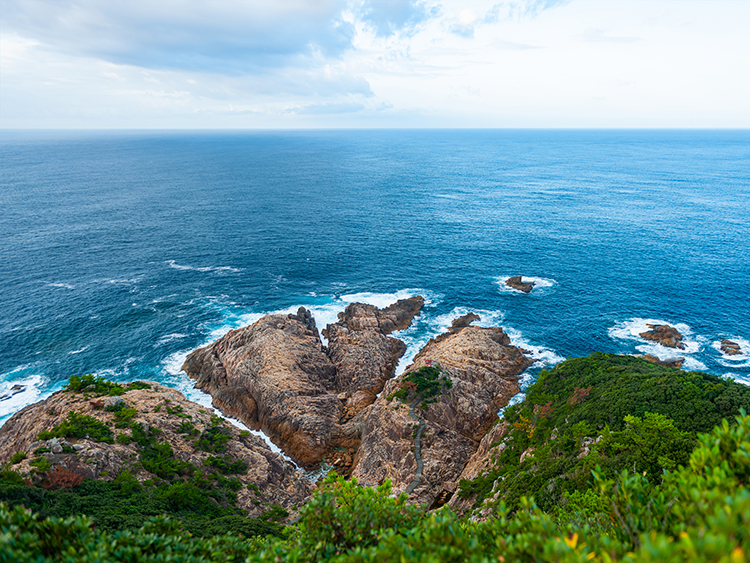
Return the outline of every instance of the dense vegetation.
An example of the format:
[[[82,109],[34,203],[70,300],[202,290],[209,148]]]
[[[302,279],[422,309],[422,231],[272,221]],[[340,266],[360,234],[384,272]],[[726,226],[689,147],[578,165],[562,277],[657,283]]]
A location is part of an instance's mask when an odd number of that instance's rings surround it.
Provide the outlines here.
[[[538,381],[530,388],[524,401],[506,410],[504,416],[508,427],[501,444],[496,444],[492,469],[474,480],[460,482],[460,497],[476,499],[477,508],[486,497],[494,497],[513,511],[520,506],[522,497],[533,497],[542,509],[551,511],[569,501],[578,502],[596,485],[590,472],[599,465],[601,475],[610,478],[626,469],[645,475],[653,482],[660,480],[663,470],[686,464],[697,439],[697,433],[711,430],[725,418],[731,418],[743,408],[750,411],[750,388],[706,373],[688,372],[661,366],[637,358],[607,354],[594,354],[588,357],[569,360],[540,375]]]
[[[495,500],[485,507],[490,518],[477,522],[458,517],[446,507],[430,512],[406,502],[406,496],[392,497],[389,482],[376,489],[358,486],[355,480],[328,477],[301,510],[299,522],[280,531],[269,522],[279,511],[270,512],[266,522],[248,521],[237,513],[220,515],[221,502],[211,507],[192,497],[193,478],[176,472],[174,478],[140,485],[126,472],[110,483],[87,481],[69,489],[47,490],[27,486],[17,474],[7,471],[0,475],[0,496],[15,505],[0,504],[0,561],[139,562],[206,562],[211,561],[284,562],[387,562],[394,561],[443,562],[669,562],[673,561],[747,563],[750,552],[750,417],[745,412],[750,390],[713,376],[660,367],[635,359],[604,354],[566,362],[542,375],[524,402],[506,412],[508,431],[496,448],[495,477],[485,476],[474,483],[464,483],[465,494],[475,495],[487,482]],[[133,512],[145,511],[143,528],[111,526],[90,508],[98,504],[104,512],[110,506],[133,506]],[[221,460],[221,433],[204,434],[208,448]],[[49,515],[81,514],[91,514],[97,526],[89,518],[43,519]],[[543,500],[538,504],[524,496],[523,483]],[[186,514],[207,511],[200,527]],[[736,417],[723,414],[735,409],[742,413]],[[19,503],[41,514],[25,512]],[[258,527],[243,528],[242,520]]]
[[[422,400],[428,402],[452,387],[452,381],[442,371],[439,367],[433,366],[423,366],[417,370],[406,374],[401,380],[399,389],[388,396],[388,400],[397,399],[403,402],[408,402],[417,398]]]

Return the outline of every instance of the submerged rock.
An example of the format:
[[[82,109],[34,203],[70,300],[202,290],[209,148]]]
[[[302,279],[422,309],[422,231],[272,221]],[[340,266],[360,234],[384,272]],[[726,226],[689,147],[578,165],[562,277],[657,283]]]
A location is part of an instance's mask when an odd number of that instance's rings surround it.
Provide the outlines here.
[[[648,324],[647,326],[652,330],[640,333],[639,336],[647,340],[656,342],[664,346],[674,348],[684,349],[683,336],[677,329],[669,325],[658,325]]]
[[[535,282],[522,282],[522,276],[512,276],[505,281],[505,284],[510,287],[528,294],[532,291],[533,287],[536,285]]]

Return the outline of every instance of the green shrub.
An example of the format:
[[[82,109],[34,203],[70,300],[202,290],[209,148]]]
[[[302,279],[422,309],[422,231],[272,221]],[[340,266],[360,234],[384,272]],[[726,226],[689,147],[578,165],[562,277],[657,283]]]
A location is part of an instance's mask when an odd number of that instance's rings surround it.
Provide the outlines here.
[[[425,400],[438,396],[452,387],[452,381],[444,374],[440,368],[431,366],[424,366],[416,371],[405,374],[400,383],[400,389],[389,395],[386,399],[391,400],[395,398],[403,402],[407,402],[417,397],[420,397]],[[428,406],[425,402],[421,408]]]
[[[233,461],[231,457],[227,456],[222,457],[210,456],[203,461],[207,465],[215,467],[224,474],[242,474],[246,473],[248,469],[248,465],[246,461],[242,459],[238,459]]]
[[[126,445],[130,444],[132,440],[130,436],[124,433],[119,433],[116,438],[116,442],[120,444]]]
[[[70,411],[66,419],[49,431],[44,431],[39,434],[38,439],[43,440],[47,440],[54,437],[83,438],[88,437],[93,440],[110,444],[114,442],[112,431],[105,425],[97,419],[89,415],[81,415],[74,411]]]
[[[151,389],[151,385],[142,381],[136,381],[129,383],[127,387],[128,390],[134,390]]]
[[[74,375],[70,377],[66,390],[75,393],[93,393],[98,396],[104,395],[117,396],[124,394],[125,388],[119,384],[111,382],[102,377],[98,377],[92,374],[85,374],[80,376]]]
[[[27,453],[25,452],[17,451],[10,459],[9,463],[11,464],[9,465],[14,465],[19,463],[23,460],[27,458]]]
[[[50,462],[46,458],[42,457],[38,457],[29,462],[31,466],[35,467],[38,473],[43,473],[49,470],[52,466]]]

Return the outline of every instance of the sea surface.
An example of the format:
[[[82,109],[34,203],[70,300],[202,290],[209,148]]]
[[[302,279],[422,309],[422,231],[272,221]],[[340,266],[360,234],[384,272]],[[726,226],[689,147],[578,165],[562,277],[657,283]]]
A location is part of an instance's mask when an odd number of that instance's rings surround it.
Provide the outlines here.
[[[412,327],[397,334],[409,347],[398,368],[402,372],[419,348],[463,313],[477,312],[483,325],[499,325],[537,360],[524,379],[529,384],[539,371],[566,358],[598,351],[686,358],[685,368],[723,375],[750,385],[750,131],[363,130],[359,131],[180,132],[0,132],[0,423],[22,407],[61,389],[71,374],[96,373],[118,381],[159,380],[208,406],[210,398],[195,389],[180,367],[188,352],[270,312],[294,312],[300,305],[311,309],[321,329],[352,301],[384,306],[404,296],[424,295],[427,305]],[[668,349],[639,338],[647,323],[672,323],[686,336],[686,351]],[[531,295],[521,294],[502,283],[513,274],[538,282]],[[730,358],[718,349],[722,337],[739,342],[744,354]]]

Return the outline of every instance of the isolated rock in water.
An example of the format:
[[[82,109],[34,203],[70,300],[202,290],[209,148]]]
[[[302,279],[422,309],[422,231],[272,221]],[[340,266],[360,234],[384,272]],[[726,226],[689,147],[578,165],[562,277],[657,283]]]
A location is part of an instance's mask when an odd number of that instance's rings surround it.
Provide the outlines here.
[[[664,360],[662,360],[655,356],[651,354],[644,354],[646,355],[638,356],[645,360],[658,365],[668,367],[681,368],[684,362],[685,362],[685,358],[679,358]]]
[[[452,333],[457,332],[464,328],[468,327],[473,321],[480,320],[480,316],[472,312],[457,318],[453,320],[452,325],[448,330]]]
[[[26,390],[26,386],[17,384],[14,384],[11,388],[8,393],[4,393],[3,395],[0,395],[0,402],[3,401],[8,400],[15,395],[23,392]]]
[[[730,356],[737,355],[741,355],[742,353],[740,345],[737,343],[727,339],[722,339],[720,348],[723,353]]]
[[[336,368],[335,388],[340,393],[345,393],[346,412],[344,419],[349,419],[368,405],[373,403],[387,380],[393,378],[398,361],[407,348],[401,340],[386,336],[394,330],[401,330],[409,326],[424,304],[423,298],[420,296],[402,300],[384,309],[359,303],[350,304],[339,316],[339,322],[329,325],[322,331],[328,340],[327,353]]]
[[[652,330],[646,332],[640,333],[639,336],[647,340],[656,342],[664,346],[674,348],[684,349],[683,338],[682,334],[673,327],[669,325],[658,325],[648,324],[647,326]]]
[[[535,282],[522,282],[522,276],[514,276],[509,278],[505,282],[505,284],[510,287],[528,294],[533,288],[536,285]]]
[[[289,508],[304,501],[313,488],[302,472],[298,470],[280,454],[273,452],[263,440],[254,435],[241,435],[239,429],[213,415],[213,410],[187,400],[179,391],[150,382],[150,389],[127,390],[120,398],[127,407],[136,409],[132,422],[158,431],[157,441],[168,443],[177,459],[201,467],[213,453],[197,449],[194,442],[205,429],[218,426],[228,438],[225,451],[219,454],[234,461],[243,460],[248,464],[248,472],[235,475],[243,485],[237,491],[239,507],[248,511],[250,516],[258,516],[273,503]],[[134,441],[127,444],[98,442],[88,438],[53,438],[43,441],[38,440],[39,433],[56,427],[72,412],[91,416],[112,427],[116,413],[104,410],[104,398],[91,400],[82,393],[60,391],[45,400],[26,407],[11,417],[0,429],[0,466],[8,462],[16,452],[28,452],[27,458],[11,467],[33,480],[45,479],[29,464],[38,455],[52,464],[53,469],[64,468],[83,477],[106,480],[115,479],[122,470],[128,470],[140,481],[156,478],[138,463],[140,448]],[[188,420],[196,430],[194,435],[179,432]],[[132,430],[123,428],[114,431],[129,436]],[[34,455],[35,450],[44,447],[52,451]]]
[[[384,390],[376,402],[358,415],[353,422],[361,419],[362,443],[355,457],[353,474],[362,484],[377,485],[390,478],[396,491],[405,491],[415,478],[418,460],[415,449],[415,436],[422,419],[425,426],[421,441],[422,476],[409,499],[431,505],[438,499],[447,497],[455,483],[482,438],[497,419],[497,410],[519,391],[518,375],[533,363],[518,348],[511,346],[508,336],[499,328],[482,328],[468,326],[456,333],[446,333],[430,341],[422,350],[403,376],[387,382]],[[429,402],[414,404],[414,417],[409,415],[410,406],[388,396],[401,388],[405,376],[425,366],[439,367],[451,380],[452,386]]]
[[[296,315],[267,315],[251,326],[232,331],[208,346],[191,352],[182,367],[190,377],[196,379],[196,386],[212,394],[214,406],[255,428],[259,427],[297,463],[308,465],[321,460],[329,444],[337,445],[338,425],[344,407],[335,395],[335,367],[325,354],[313,320],[307,310],[301,308]]]

